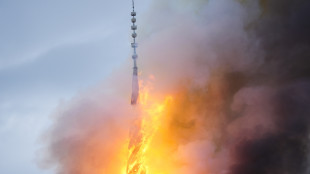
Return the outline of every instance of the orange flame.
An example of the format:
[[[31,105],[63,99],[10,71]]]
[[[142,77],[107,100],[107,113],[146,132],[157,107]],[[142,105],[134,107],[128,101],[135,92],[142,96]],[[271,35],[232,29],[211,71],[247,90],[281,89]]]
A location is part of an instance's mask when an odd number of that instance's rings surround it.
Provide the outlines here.
[[[152,88],[149,82],[147,85],[143,85],[143,81],[140,81],[141,90],[140,91],[139,105],[141,113],[141,118],[137,119],[131,131],[130,136],[129,147],[128,145],[129,153],[129,157],[127,167],[127,174],[141,174],[154,173],[152,165],[152,153],[150,153],[155,148],[151,146],[153,136],[158,129],[160,125],[160,119],[164,116],[165,110],[169,103],[172,102],[172,97],[168,96],[162,101],[153,96],[150,92]]]

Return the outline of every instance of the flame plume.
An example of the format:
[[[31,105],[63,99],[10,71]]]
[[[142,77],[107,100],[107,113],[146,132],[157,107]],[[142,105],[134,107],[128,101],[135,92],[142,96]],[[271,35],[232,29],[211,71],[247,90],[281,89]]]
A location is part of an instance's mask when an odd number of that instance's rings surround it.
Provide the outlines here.
[[[146,137],[143,133],[141,127],[141,120],[137,120],[137,121],[130,131],[130,141],[128,146],[129,152],[129,157],[127,165],[127,174],[146,174],[146,168],[144,164],[143,157],[143,150],[145,147],[147,138]]]
[[[168,103],[172,100],[171,95],[165,98],[164,102],[159,102],[154,99],[156,98],[151,97],[149,92],[150,88],[148,84],[147,86],[139,85],[142,86],[140,95],[139,104],[141,108],[141,117],[135,120],[134,124],[130,131],[128,148],[129,152],[129,156],[127,164],[127,174],[146,174],[148,173],[145,156],[150,142],[154,133],[157,129],[159,122],[158,123],[159,118],[163,116],[164,111]]]

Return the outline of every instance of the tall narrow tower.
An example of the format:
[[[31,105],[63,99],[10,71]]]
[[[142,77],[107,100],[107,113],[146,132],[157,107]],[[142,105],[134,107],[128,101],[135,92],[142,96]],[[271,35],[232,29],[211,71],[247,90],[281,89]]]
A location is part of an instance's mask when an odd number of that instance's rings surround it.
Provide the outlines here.
[[[133,31],[132,35],[133,41],[133,43],[131,43],[131,47],[133,48],[133,53],[132,58],[134,62],[133,72],[132,85],[132,89],[131,104],[133,105],[137,104],[138,99],[139,95],[139,88],[138,77],[138,73],[137,60],[138,56],[136,52],[136,47],[137,49],[138,45],[136,42],[137,33],[136,32],[137,28],[136,21],[136,13],[134,7],[134,0],[132,0],[132,5],[133,11],[131,12],[132,20],[131,18],[132,23],[131,30]]]
[[[146,142],[145,142],[147,137],[143,134],[142,126],[142,122],[141,118],[137,117],[135,122],[130,130],[129,137],[129,142],[128,146],[129,154],[127,164],[127,174],[147,174],[147,170],[143,159],[144,151],[143,151],[146,147]],[[134,7],[134,0],[132,0],[132,5],[133,11],[131,12],[132,20],[131,18],[132,24],[131,28],[133,31],[132,36],[133,40],[133,44],[132,42],[131,45],[133,49],[133,53],[132,57],[134,64],[133,70],[132,87],[131,105],[136,105],[138,101],[139,93],[138,73],[137,60],[138,56],[136,52],[137,45],[136,41],[137,33],[136,34],[137,27],[135,23],[136,23],[136,13]]]

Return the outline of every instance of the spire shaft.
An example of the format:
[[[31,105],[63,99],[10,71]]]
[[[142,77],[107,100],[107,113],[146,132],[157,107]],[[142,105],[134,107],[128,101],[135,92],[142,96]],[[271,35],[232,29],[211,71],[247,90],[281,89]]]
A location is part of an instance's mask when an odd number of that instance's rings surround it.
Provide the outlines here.
[[[137,59],[138,57],[137,52],[136,50],[138,45],[136,42],[137,33],[136,32],[137,28],[136,21],[136,15],[134,3],[134,0],[132,0],[132,7],[133,11],[131,12],[132,20],[131,18],[132,24],[131,28],[133,31],[132,36],[133,40],[133,44],[132,42],[131,45],[133,49],[133,53],[132,57],[134,66],[133,69],[132,87],[132,91],[131,102],[132,105],[136,105],[139,97],[139,91],[138,74]]]

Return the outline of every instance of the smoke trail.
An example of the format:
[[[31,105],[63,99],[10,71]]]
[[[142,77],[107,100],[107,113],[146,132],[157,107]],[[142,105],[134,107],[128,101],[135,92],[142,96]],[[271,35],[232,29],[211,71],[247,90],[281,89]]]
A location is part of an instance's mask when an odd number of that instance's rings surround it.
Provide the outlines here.
[[[231,173],[309,173],[308,167],[309,163],[308,159],[309,153],[309,117],[310,111],[308,107],[310,96],[309,69],[310,37],[310,22],[306,19],[310,17],[310,2],[301,0],[299,1],[279,1],[261,1],[262,13],[256,20],[249,29],[255,36],[260,41],[262,49],[265,53],[265,62],[251,78],[255,79],[248,82],[252,85],[257,78],[261,77],[260,85],[267,85],[275,90],[267,101],[271,101],[270,106],[275,111],[269,116],[272,120],[275,131],[265,133],[263,136],[250,140],[243,140],[236,145],[235,152],[236,163],[232,166]]]
[[[244,1],[240,3],[229,1],[208,1],[204,6],[194,7],[199,13],[194,15],[178,8],[173,9],[175,4],[168,6],[179,14],[170,19],[174,26],[170,26],[165,29],[158,29],[157,40],[148,49],[158,49],[159,55],[149,50],[152,64],[164,64],[168,67],[161,67],[161,74],[157,74],[165,84],[174,83],[171,88],[175,91],[175,83],[186,80],[186,88],[181,93],[187,97],[176,109],[170,129],[176,132],[170,137],[179,137],[183,152],[187,146],[193,147],[193,142],[200,142],[211,141],[214,147],[198,148],[195,154],[191,148],[192,155],[206,151],[205,157],[192,157],[200,160],[189,159],[190,167],[189,173],[204,173],[208,171],[212,173],[307,173],[309,144],[309,110],[306,106],[309,102],[309,55],[310,27],[309,16],[310,3],[306,1]],[[199,171],[193,172],[196,164],[205,161],[204,168],[200,166]],[[177,64],[173,69],[183,70],[171,72],[171,64]],[[186,107],[190,108],[190,114],[186,115]],[[213,167],[215,163],[222,165],[221,167]],[[159,20],[170,20],[165,17]],[[196,100],[196,96],[203,97]],[[212,154],[209,149],[214,149]],[[172,83],[169,79],[175,79]],[[206,136],[211,138],[200,138]]]
[[[173,95],[174,99],[162,118],[160,126],[150,142],[149,149],[154,149],[159,155],[152,154],[152,167],[180,174],[245,174],[249,173],[258,174],[304,174],[309,173],[309,136],[310,70],[309,66],[310,48],[310,2],[304,0],[242,1],[224,0],[196,1],[156,0],[145,19],[141,44],[141,68],[145,79],[151,73],[155,78],[153,94],[159,96]],[[129,125],[133,114],[126,98],[119,95],[106,93],[98,95],[98,90],[94,90],[94,94],[84,94],[65,110],[57,114],[58,118],[51,129],[48,142],[49,164],[58,165],[59,173],[69,174],[90,173],[121,173],[122,154],[126,157],[126,150]],[[118,82],[114,82],[111,89],[118,91],[125,90],[118,87]],[[116,79],[127,79],[122,75]]]
[[[94,88],[89,92],[86,92],[76,97],[69,103],[64,103],[60,105],[58,110],[54,113],[55,117],[55,121],[52,127],[44,136],[44,140],[47,144],[47,148],[41,155],[43,159],[40,163],[41,167],[55,168],[56,172],[60,174],[109,173],[121,173],[125,170],[127,155],[127,142],[129,126],[134,116],[131,108],[128,104],[128,100],[124,100],[119,93],[121,87],[124,86],[121,82],[117,82],[117,87],[112,90],[103,90],[98,87]],[[108,80],[115,86],[115,81]],[[121,109],[114,109],[116,108],[123,108]]]

